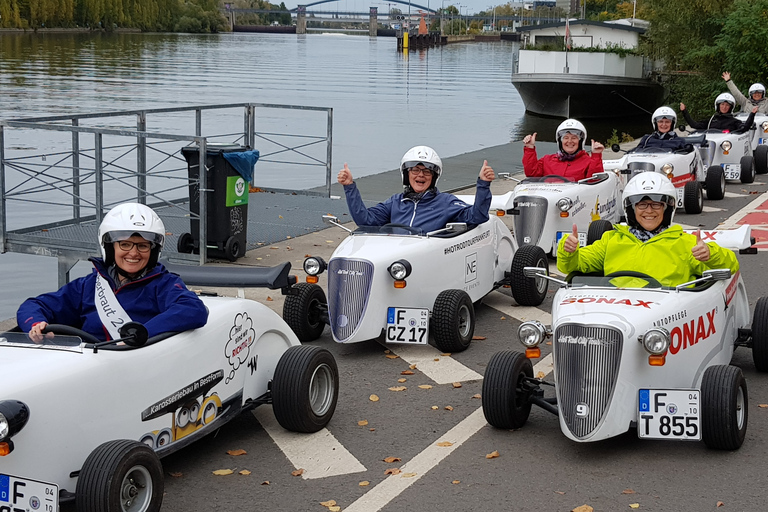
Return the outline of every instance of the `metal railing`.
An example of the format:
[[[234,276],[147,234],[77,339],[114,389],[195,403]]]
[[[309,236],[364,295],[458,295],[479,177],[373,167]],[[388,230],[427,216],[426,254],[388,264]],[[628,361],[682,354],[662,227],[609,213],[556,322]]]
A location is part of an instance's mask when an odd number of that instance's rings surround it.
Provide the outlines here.
[[[59,262],[59,286],[68,281],[70,269],[80,260],[99,253],[96,230],[105,213],[118,203],[136,201],[153,207],[175,234],[188,227],[191,220],[207,219],[217,206],[207,200],[209,185],[191,177],[181,147],[196,145],[199,151],[199,162],[205,162],[209,144],[227,142],[249,147],[261,151],[250,186],[266,190],[289,190],[296,193],[318,195],[309,188],[324,188],[323,196],[330,197],[331,181],[333,115],[331,108],[273,104],[239,103],[0,120],[0,252],[16,252],[57,257]],[[199,255],[178,254],[178,258],[204,263],[207,257],[206,244],[200,243]],[[190,196],[194,190],[200,191],[198,211],[192,211]],[[207,240],[207,222],[197,222],[200,240]],[[203,182],[209,173],[199,173]],[[174,247],[166,241],[165,251]]]

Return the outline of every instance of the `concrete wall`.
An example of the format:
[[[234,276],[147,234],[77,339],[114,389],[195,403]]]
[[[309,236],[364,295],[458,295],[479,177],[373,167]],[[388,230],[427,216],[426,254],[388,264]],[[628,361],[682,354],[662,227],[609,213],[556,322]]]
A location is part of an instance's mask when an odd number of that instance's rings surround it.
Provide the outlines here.
[[[569,74],[590,74],[642,78],[643,60],[641,56],[633,56],[621,57],[617,54],[609,53],[568,52],[568,58]],[[566,52],[526,50],[519,50],[519,60],[518,73],[562,73],[566,63]]]

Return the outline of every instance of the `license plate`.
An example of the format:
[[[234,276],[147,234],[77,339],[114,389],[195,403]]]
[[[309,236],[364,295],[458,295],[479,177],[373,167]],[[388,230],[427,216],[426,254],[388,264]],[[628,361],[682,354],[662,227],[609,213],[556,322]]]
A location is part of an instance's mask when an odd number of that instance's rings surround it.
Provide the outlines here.
[[[701,433],[699,411],[700,392],[694,389],[684,390],[663,390],[639,389],[638,434],[639,438],[687,440],[701,440]]]
[[[677,200],[677,208],[683,208],[684,206],[684,187],[678,187],[676,188]]]
[[[725,178],[733,180],[740,179],[741,175],[741,171],[740,164],[726,164],[724,167]]]
[[[386,342],[391,343],[420,344],[428,344],[429,309],[388,307],[387,317]]]
[[[579,247],[583,247],[586,246],[587,240],[587,234],[582,232],[578,232]],[[569,234],[567,235],[572,235],[571,231],[566,232],[562,231],[558,231],[556,234],[555,246],[557,246],[564,235]]]
[[[0,473],[0,510],[16,511],[14,510],[49,512],[58,512],[58,485],[46,483],[28,479],[24,479]]]

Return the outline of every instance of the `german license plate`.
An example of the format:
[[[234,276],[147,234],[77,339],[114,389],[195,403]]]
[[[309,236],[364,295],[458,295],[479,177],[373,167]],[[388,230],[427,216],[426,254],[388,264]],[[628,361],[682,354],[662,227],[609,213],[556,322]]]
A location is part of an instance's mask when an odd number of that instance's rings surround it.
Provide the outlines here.
[[[700,392],[694,389],[684,390],[663,390],[639,389],[638,434],[639,438],[687,440],[701,440],[700,415]]]
[[[20,510],[25,511],[58,512],[58,485],[46,483],[28,479],[24,479],[0,473],[0,511],[11,511]]]
[[[391,343],[420,344],[428,344],[429,309],[388,307],[387,315],[386,342]]]
[[[741,171],[740,164],[725,164],[724,167],[725,178],[728,179],[735,180],[740,179],[741,175]]]
[[[684,187],[676,187],[677,199],[677,208],[683,208],[684,206]]]
[[[586,246],[587,238],[587,234],[582,232],[578,232],[579,247],[583,247]],[[572,233],[571,231],[567,232],[559,231],[556,234],[555,246],[557,246],[562,238],[565,234],[571,235]]]

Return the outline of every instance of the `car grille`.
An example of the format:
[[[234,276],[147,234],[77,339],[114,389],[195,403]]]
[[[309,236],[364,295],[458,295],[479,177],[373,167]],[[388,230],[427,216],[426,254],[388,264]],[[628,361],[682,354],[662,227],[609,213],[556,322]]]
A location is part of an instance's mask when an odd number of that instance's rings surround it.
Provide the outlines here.
[[[600,424],[614,392],[620,363],[623,344],[621,331],[613,328],[586,326],[578,324],[563,324],[556,329],[553,344],[555,375],[557,382],[557,395],[560,412],[568,428],[576,438],[584,438],[591,434]]]
[[[518,246],[529,245],[537,245],[545,223],[548,206],[548,202],[546,198],[531,196],[516,196],[514,206],[519,212],[515,219],[514,229],[514,233]]]
[[[353,335],[365,313],[367,307],[373,276],[374,267],[371,263],[366,261],[341,258],[335,258],[330,261],[328,267],[328,296],[329,319],[332,331],[336,339],[343,342]]]

